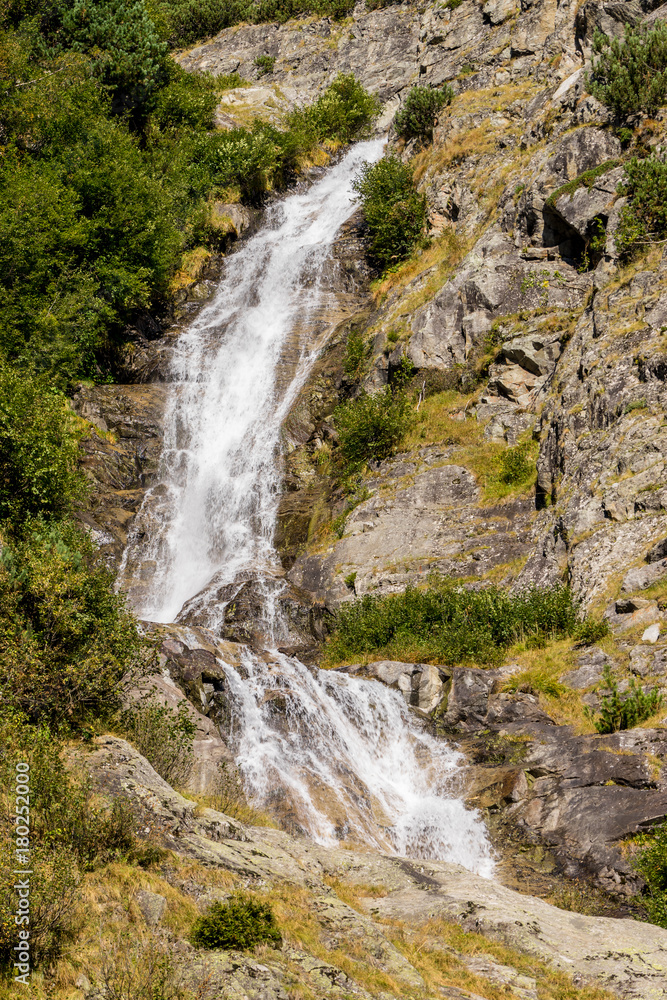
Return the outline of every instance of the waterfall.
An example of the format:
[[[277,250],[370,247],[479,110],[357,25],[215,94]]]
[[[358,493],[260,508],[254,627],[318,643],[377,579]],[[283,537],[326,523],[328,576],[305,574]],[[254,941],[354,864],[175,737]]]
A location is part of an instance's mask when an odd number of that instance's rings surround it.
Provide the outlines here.
[[[215,632],[238,583],[252,578],[264,588],[269,621],[283,571],[273,544],[280,484],[280,429],[307,377],[328,333],[326,318],[331,299],[326,277],[336,233],[354,210],[352,182],[362,163],[380,159],[383,141],[359,143],[317,183],[271,207],[264,228],[227,259],[218,293],[177,341],[172,364],[173,391],[167,408],[160,485],[147,492],[142,514],[153,522],[152,531],[136,531],[128,542],[121,569],[132,604],[142,618],[163,623],[197,620]],[[296,660],[269,649],[262,654],[243,650],[242,665],[224,664],[233,703],[235,754],[251,799],[272,809],[288,827],[303,831],[320,843],[348,842],[409,856],[449,859],[488,876],[494,868],[485,830],[476,813],[466,809],[460,798],[461,757],[412,718],[399,692],[336,672],[310,671]]]

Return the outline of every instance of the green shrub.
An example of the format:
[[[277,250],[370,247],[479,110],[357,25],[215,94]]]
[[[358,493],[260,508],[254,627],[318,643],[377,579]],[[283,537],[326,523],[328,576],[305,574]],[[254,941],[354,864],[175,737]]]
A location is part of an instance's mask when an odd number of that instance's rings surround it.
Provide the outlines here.
[[[642,901],[646,907],[648,919],[659,926],[667,928],[667,823],[662,823],[646,834],[641,835],[638,839],[640,850],[634,858],[634,866],[646,883],[647,895]]]
[[[260,55],[254,59],[254,65],[258,68],[260,75],[271,74],[274,68],[276,57],[265,55]]]
[[[273,913],[269,905],[260,901],[248,894],[238,893],[225,903],[219,902],[212,905],[207,915],[198,918],[193,927],[191,934],[191,942],[197,947],[211,949],[215,948],[244,950],[252,948],[257,944],[266,943],[280,947],[282,940]]]
[[[500,458],[500,481],[507,485],[517,486],[529,481],[535,472],[535,466],[527,454],[527,449],[525,445],[520,445],[508,448]]]
[[[426,197],[416,191],[410,169],[396,157],[390,156],[373,165],[365,164],[353,186],[359,196],[369,236],[371,256],[380,267],[386,268],[407,258],[415,247],[423,242],[426,226]]]
[[[406,392],[401,389],[393,391],[389,385],[372,394],[363,391],[359,396],[338,406],[334,412],[334,418],[339,437],[340,451],[346,467],[349,472],[360,468],[369,461],[381,461],[392,455],[411,424],[413,417],[411,404]]]
[[[609,690],[601,699],[599,717],[595,718],[591,709],[586,712],[593,721],[596,729],[600,734],[606,734],[635,727],[657,712],[663,704],[663,697],[659,690],[654,688],[646,694],[634,678],[631,680],[627,693],[623,696],[618,690],[617,683],[612,674],[608,663],[603,670],[603,686]]]
[[[610,39],[598,31],[594,38],[594,48],[597,58],[593,57],[592,70],[587,82],[590,92],[618,116],[623,117],[641,111],[649,114],[654,112],[664,104],[667,96],[667,24],[658,20],[653,27],[647,28],[626,27],[623,39]]]
[[[352,328],[347,339],[343,361],[343,372],[350,381],[358,383],[363,379],[368,369],[371,349],[371,345],[362,332]]]
[[[296,108],[287,118],[287,125],[291,131],[311,141],[333,140],[345,143],[367,136],[380,111],[381,105],[377,97],[368,93],[352,74],[339,73],[333,82],[317,99],[314,103],[304,108]]]
[[[18,539],[0,551],[0,698],[3,704],[19,708],[32,721],[55,720],[79,727],[94,717],[108,717],[118,707],[124,674],[143,665],[151,649],[138,635],[135,619],[126,608],[123,595],[114,594],[110,573],[94,563],[91,543],[76,526],[65,523],[46,525],[35,521]]]
[[[169,67],[170,81],[161,88],[155,99],[151,120],[160,130],[186,127],[199,131],[209,130],[213,128],[214,111],[219,100],[220,82],[209,75],[187,73],[175,63]]]
[[[630,203],[622,209],[620,222],[615,237],[616,248],[623,258],[628,258],[634,251],[663,239],[667,234],[667,164],[654,156],[642,159],[633,158],[626,166],[622,190]]]
[[[383,596],[366,595],[361,599],[343,604],[337,614],[334,631],[328,643],[328,654],[331,660],[345,659],[365,653],[386,653],[388,657],[401,659],[403,654],[448,664],[466,662],[497,663],[510,646],[517,641],[548,640],[573,635],[582,620],[579,606],[567,587],[535,588],[512,594],[496,587],[474,590],[464,588],[452,580],[433,577],[426,589],[407,588],[402,594]]]
[[[440,89],[417,86],[411,88],[404,103],[395,116],[394,124],[397,134],[407,140],[416,138],[424,142],[432,140],[433,130],[438,114],[442,108],[451,103],[455,93],[450,86],[446,84]]]
[[[140,753],[147,759],[162,778],[173,786],[184,786],[191,774],[193,762],[193,741],[197,728],[186,702],[182,701],[176,711],[161,703],[154,694],[136,703],[122,714],[122,724],[128,737]]]

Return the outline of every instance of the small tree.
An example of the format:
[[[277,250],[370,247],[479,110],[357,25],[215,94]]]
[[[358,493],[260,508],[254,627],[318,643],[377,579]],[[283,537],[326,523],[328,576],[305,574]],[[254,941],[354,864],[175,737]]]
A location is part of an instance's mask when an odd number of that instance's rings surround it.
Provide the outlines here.
[[[623,186],[624,192],[630,203],[622,210],[620,223],[615,238],[616,247],[621,256],[628,257],[635,249],[655,242],[663,238],[667,233],[667,163],[655,157],[649,157],[641,160],[634,158],[626,165]]]
[[[366,164],[352,186],[359,195],[369,234],[371,255],[383,269],[408,257],[416,245],[423,241],[426,227],[426,197],[416,191],[410,169],[395,156],[390,156],[373,165]]]
[[[621,118],[640,111],[651,114],[664,104],[667,97],[667,25],[659,20],[652,28],[633,28],[626,26],[624,39],[610,39],[598,31],[594,38],[594,51],[598,57],[593,59],[592,70],[587,82],[591,93]]]
[[[272,911],[268,903],[262,902],[249,894],[237,893],[227,903],[217,902],[212,905],[207,915],[200,917],[194,924],[191,935],[191,942],[198,947],[212,949],[216,948],[245,950],[265,942],[279,947],[282,939]]]
[[[447,84],[439,90],[426,87],[416,86],[411,89],[404,103],[395,116],[394,123],[397,134],[407,140],[415,137],[423,142],[432,140],[434,127],[439,111],[451,102],[454,96],[454,90]]]

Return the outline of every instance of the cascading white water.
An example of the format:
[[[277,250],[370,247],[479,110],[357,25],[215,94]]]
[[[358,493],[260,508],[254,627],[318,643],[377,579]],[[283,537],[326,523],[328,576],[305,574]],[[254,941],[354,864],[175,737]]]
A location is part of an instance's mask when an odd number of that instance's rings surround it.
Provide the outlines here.
[[[322,279],[336,234],[353,210],[352,180],[363,162],[380,159],[383,142],[361,143],[304,194],[293,195],[271,209],[266,226],[227,261],[219,292],[177,342],[172,368],[174,387],[166,415],[161,484],[145,500],[161,529],[146,541],[139,530],[129,542],[122,567],[135,608],[144,619],[167,623],[178,619],[184,605],[214,631],[223,619],[230,585],[251,578],[266,584],[268,610],[273,607],[270,583],[282,574],[273,544],[280,480],[279,449],[281,426],[322,345],[318,313],[327,307]],[[311,672],[298,661],[271,650],[262,656],[246,650],[240,667],[225,665],[234,711],[237,760],[254,801],[270,806],[287,823],[323,843],[345,840],[405,855],[453,860],[487,876],[494,867],[483,824],[460,800],[457,785],[461,772],[458,754],[432,737],[412,718],[399,693],[376,683],[325,671]]]
[[[270,805],[280,819],[326,846],[342,840],[356,846],[365,845],[403,856],[453,861],[486,876],[492,874],[493,863],[485,831],[476,814],[466,809],[456,793],[461,774],[460,755],[416,725],[400,693],[376,682],[359,679],[334,671],[311,672],[297,660],[278,654],[269,662],[247,653],[243,659],[242,674],[230,666],[225,672],[234,698],[237,759],[247,786],[257,801]]]

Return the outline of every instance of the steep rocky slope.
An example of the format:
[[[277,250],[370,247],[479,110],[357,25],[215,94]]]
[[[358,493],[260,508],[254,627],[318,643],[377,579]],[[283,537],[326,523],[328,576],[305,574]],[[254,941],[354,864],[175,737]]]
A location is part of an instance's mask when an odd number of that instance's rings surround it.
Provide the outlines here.
[[[356,595],[397,592],[435,570],[475,586],[488,580],[516,587],[567,580],[584,605],[608,617],[614,635],[594,648],[559,648],[547,663],[560,695],[546,698],[526,678],[539,655],[527,652],[496,670],[453,669],[406,663],[347,666],[398,688],[435,731],[458,742],[469,756],[467,800],[482,810],[510,862],[499,870],[505,884],[549,895],[558,874],[592,880],[614,912],[623,912],[641,887],[623,848],[629,838],[667,815],[664,730],[659,724],[608,737],[594,736],[582,710],[598,707],[603,666],[609,664],[622,686],[635,677],[646,687],[665,686],[667,647],[661,634],[667,590],[667,505],[665,501],[667,260],[658,246],[630,266],[619,267],[613,238],[623,201],[616,190],[627,157],[603,107],[586,92],[585,72],[596,27],[618,36],[625,25],[660,15],[649,5],[465,0],[440,6],[403,4],[369,12],[360,4],[347,22],[314,19],[283,25],[238,26],[180,56],[186,69],[257,77],[256,57],[275,56],[274,70],[256,85],[233,92],[218,113],[221,127],[301,101],[321,89],[338,71],[351,71],[386,102],[379,128],[387,128],[410,85],[450,82],[457,94],[424,150],[390,139],[428,199],[432,244],[408,263],[371,284],[357,219],[341,234],[331,281],[341,305],[331,322],[329,340],[284,427],[285,477],[276,539],[292,589],[285,603],[291,622],[290,650],[314,657],[329,611]],[[663,932],[641,925],[574,916],[431,862],[409,869],[385,858],[318,850],[280,832],[235,831],[210,816],[209,828],[168,841],[180,853],[226,869],[253,885],[304,884],[330,949],[348,947],[348,931],[405,985],[406,992],[423,988],[373,923],[345,909],[323,889],[322,877],[363,884],[361,909],[407,925],[442,914],[601,981],[625,996],[661,996]],[[81,389],[74,405],[100,429],[83,444],[99,502],[88,521],[115,566],[157,469],[166,356],[178,323],[163,337],[137,336],[139,359],[127,376],[141,385]],[[371,344],[365,386],[382,386],[407,356],[426,395],[403,453],[367,471],[354,497],[343,495],[329,458],[336,439],[332,410],[355,389],[343,372],[344,347],[352,327]],[[235,656],[201,628],[172,629],[162,644],[163,691],[172,701],[183,690],[199,714],[197,790],[204,790],[212,762],[228,758],[229,709],[219,660]],[[302,951],[258,964],[235,958],[218,973],[228,995],[284,996],[285,961],[315,995],[385,995],[346,979],[334,960],[305,967]],[[165,801],[164,829],[171,830],[172,792],[156,789],[132,751],[110,742],[99,750],[102,771],[123,774],[129,757],[147,809]],[[498,455],[519,442],[536,464],[536,482],[528,489],[500,488],[489,472]],[[257,604],[250,584],[237,599],[226,639],[253,639]],[[635,123],[634,149],[664,142],[663,115]],[[537,987],[488,961],[491,981],[509,983],[510,996],[537,997]],[[193,314],[209,287],[204,280],[182,308],[181,321]],[[486,996],[479,984],[426,995]],[[378,882],[389,891],[376,899],[363,893]],[[508,927],[508,912],[522,914],[520,932]],[[142,510],[141,530],[151,531],[150,511]]]

